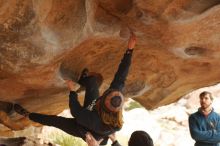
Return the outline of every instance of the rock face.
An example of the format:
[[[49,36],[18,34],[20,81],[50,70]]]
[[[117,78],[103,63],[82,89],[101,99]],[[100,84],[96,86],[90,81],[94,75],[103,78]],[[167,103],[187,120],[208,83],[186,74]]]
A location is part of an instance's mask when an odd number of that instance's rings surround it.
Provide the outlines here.
[[[0,0],[0,101],[15,102],[19,103],[31,111],[49,114],[59,114],[63,109],[68,108],[68,91],[61,78],[68,77],[76,81],[80,73],[84,67],[88,67],[91,71],[100,72],[104,77],[104,83],[101,88],[101,92],[106,89],[111,81],[126,47],[130,29],[137,35],[138,41],[135,50],[132,64],[124,92],[128,97],[132,97],[148,109],[154,108],[174,102],[187,93],[198,88],[215,84],[220,81],[220,69],[218,69],[220,62],[219,40],[220,38],[220,0],[202,0],[198,1],[188,0],[156,0],[152,1],[138,0],[64,0],[49,0],[45,1],[37,0]],[[0,121],[9,128],[1,128],[0,133],[10,129],[15,130],[22,129],[31,122],[26,119],[23,119],[16,114],[8,115],[1,108],[0,113]]]

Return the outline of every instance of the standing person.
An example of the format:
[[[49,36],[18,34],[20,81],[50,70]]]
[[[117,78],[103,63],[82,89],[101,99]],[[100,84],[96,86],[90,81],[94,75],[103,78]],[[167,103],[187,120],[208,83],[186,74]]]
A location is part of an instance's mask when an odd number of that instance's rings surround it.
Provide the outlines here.
[[[194,113],[189,116],[189,126],[191,137],[196,141],[195,146],[220,146],[220,115],[214,111],[213,106],[212,108],[213,97],[211,93],[206,91],[203,91],[199,96],[200,100],[200,104],[201,106],[198,110],[198,111]]]
[[[149,134],[146,132],[141,130],[139,131],[135,131],[132,133],[130,138],[128,142],[128,146],[154,146],[153,141]],[[87,133],[86,136],[86,141],[88,145],[89,146],[99,146],[99,145],[101,141],[96,141],[96,140],[92,135],[91,133]],[[114,133],[110,135],[109,134],[109,138],[110,138],[112,142],[111,146],[121,146],[119,142],[118,142],[116,138],[115,133]]]
[[[70,90],[69,101],[69,105],[71,113],[75,118],[66,118],[53,115],[47,115],[36,113],[31,113],[18,104],[13,105],[16,112],[28,118],[33,121],[40,123],[44,125],[53,126],[58,128],[74,136],[79,137],[85,140],[85,136],[88,131],[92,133],[96,140],[104,139],[101,144],[106,144],[108,139],[108,135],[109,135],[121,129],[123,124],[122,115],[122,107],[124,102],[124,98],[121,92],[124,86],[131,62],[132,55],[136,42],[136,37],[132,32],[128,42],[128,47],[120,63],[117,71],[112,82],[111,83],[109,88],[104,92],[102,96],[99,96],[99,86],[97,81],[98,77],[97,74],[93,75],[86,69],[83,70],[78,82],[81,86],[85,87],[85,97],[84,104],[85,105],[81,106],[78,100],[78,96],[76,91],[74,91],[74,83],[70,80],[66,80],[66,84]]]

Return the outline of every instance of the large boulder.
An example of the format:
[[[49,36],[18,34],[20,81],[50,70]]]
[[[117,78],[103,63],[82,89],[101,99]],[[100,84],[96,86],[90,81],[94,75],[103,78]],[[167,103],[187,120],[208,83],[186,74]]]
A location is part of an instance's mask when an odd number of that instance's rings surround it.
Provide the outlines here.
[[[130,30],[136,34],[138,39],[133,58],[132,65],[126,84],[124,91],[125,95],[134,99],[139,102],[148,109],[152,109],[164,105],[177,101],[182,96],[197,88],[213,85],[220,81],[220,69],[218,69],[220,62],[219,40],[220,38],[220,0],[202,0],[198,1],[186,0],[156,0],[152,1],[138,0],[64,0],[49,0],[45,1],[37,0],[32,1],[28,0],[9,0],[11,1],[0,0],[0,101],[5,102],[14,102],[19,103],[30,111],[39,112],[47,114],[58,114],[68,107],[68,91],[62,79],[67,77],[77,81],[79,75],[84,67],[88,67],[91,71],[100,72],[104,77],[104,83],[101,87],[100,91],[105,90],[111,81],[123,54],[126,48]],[[0,106],[0,121],[7,127],[1,128],[0,133],[3,133],[9,129],[16,130],[23,129],[31,122],[15,114],[8,115]]]

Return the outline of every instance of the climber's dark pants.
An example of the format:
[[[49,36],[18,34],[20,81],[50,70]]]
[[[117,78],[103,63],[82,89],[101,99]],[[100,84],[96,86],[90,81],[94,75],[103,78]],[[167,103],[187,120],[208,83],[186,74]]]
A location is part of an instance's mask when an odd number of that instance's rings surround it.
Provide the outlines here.
[[[99,96],[99,87],[97,82],[97,78],[94,76],[89,76],[84,78],[80,81],[80,85],[84,87],[85,87],[85,97],[84,101],[83,108],[87,108],[92,102],[94,100],[98,98]]]
[[[29,115],[29,119],[33,121],[37,122],[44,125],[51,126],[58,128],[66,132],[67,133],[77,137],[81,137],[81,138],[85,139],[85,135],[88,130],[77,123],[75,118],[67,118],[59,116],[53,115],[47,115],[36,113],[32,113],[30,114]],[[81,109],[86,108],[93,100],[98,98],[99,96],[99,92],[97,82],[95,77],[90,77],[85,77],[81,82],[85,88],[86,92],[85,91],[85,96],[84,103],[83,107],[81,107],[76,109],[76,106],[73,105],[79,103],[75,103],[75,99],[72,99],[74,98],[70,96],[69,99],[69,105],[71,113],[74,117]]]
[[[29,119],[44,125],[51,126],[58,128],[71,135],[85,139],[85,135],[87,131],[83,127],[78,124],[74,118],[67,118],[59,116],[51,115],[47,115],[35,113],[31,113],[30,115],[29,113]]]

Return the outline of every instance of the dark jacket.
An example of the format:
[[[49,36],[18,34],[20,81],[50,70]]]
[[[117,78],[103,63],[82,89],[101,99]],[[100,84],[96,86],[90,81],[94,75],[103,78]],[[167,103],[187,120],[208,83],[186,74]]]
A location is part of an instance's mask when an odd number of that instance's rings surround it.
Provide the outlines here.
[[[101,118],[96,110],[93,110],[91,111],[85,108],[82,108],[77,98],[78,97],[76,92],[72,91],[71,91],[69,96],[72,104],[71,106],[74,106],[74,115],[78,124],[82,126],[91,131],[97,134],[97,135],[106,136],[107,136],[115,132],[116,131],[121,130],[118,128],[114,128],[103,123],[101,119]],[[98,137],[96,136],[94,135],[94,137]]]
[[[215,112],[214,113],[214,108],[211,112],[207,117],[200,111],[200,108],[197,112],[189,116],[189,125],[190,131],[192,138],[196,141],[195,146],[220,146],[220,115]]]

